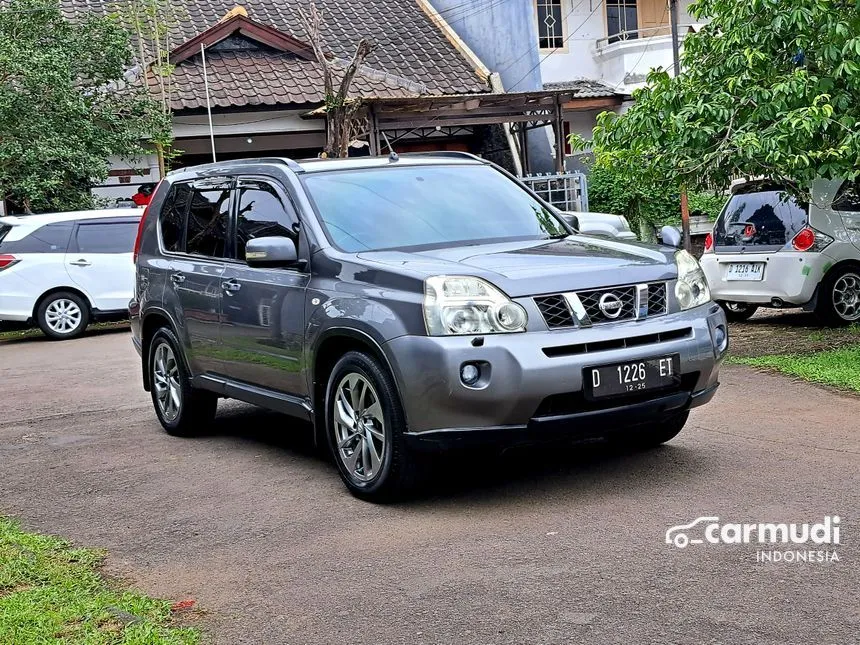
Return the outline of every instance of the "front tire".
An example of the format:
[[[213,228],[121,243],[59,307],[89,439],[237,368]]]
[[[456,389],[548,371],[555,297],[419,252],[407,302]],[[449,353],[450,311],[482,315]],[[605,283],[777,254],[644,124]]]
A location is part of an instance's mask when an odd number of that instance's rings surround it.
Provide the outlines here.
[[[40,302],[36,312],[36,320],[39,327],[44,334],[53,340],[65,340],[79,337],[87,328],[89,321],[89,308],[86,302],[75,293],[62,291],[54,293],[46,297]]]
[[[337,362],[329,378],[326,397],[326,428],[330,448],[342,480],[353,495],[364,500],[376,502],[392,501],[405,493],[414,485],[415,473],[413,457],[405,444],[404,433],[406,429],[405,417],[392,376],[375,358],[362,352],[350,351]]]
[[[826,325],[834,327],[845,326],[860,321],[860,267],[848,266],[834,270],[827,274],[821,283],[816,313]]]
[[[171,435],[185,437],[198,435],[210,425],[214,418],[217,406],[217,395],[211,392],[191,387],[188,373],[179,350],[180,344],[173,332],[166,328],[161,328],[155,334],[150,344],[148,359],[148,366],[151,398],[159,421],[166,432]]]
[[[747,320],[753,316],[760,307],[757,305],[745,303],[720,301],[719,304],[723,309],[728,320],[732,322],[742,322]]]

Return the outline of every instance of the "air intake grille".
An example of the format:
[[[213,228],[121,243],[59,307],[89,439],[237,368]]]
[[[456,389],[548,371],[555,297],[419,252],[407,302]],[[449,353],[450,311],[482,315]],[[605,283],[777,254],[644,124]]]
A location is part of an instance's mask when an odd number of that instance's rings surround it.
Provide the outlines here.
[[[636,317],[636,290],[634,286],[590,291],[577,292],[587,314],[593,324],[608,322],[614,322],[632,319]],[[612,310],[605,307],[612,303],[616,303],[620,301],[621,305],[619,309]],[[604,307],[601,307],[601,300],[604,300]]]
[[[667,303],[667,286],[665,282],[642,285],[633,285],[575,292],[578,298],[586,315],[582,322],[583,326],[625,321],[636,319],[640,313],[639,308],[643,309],[647,297],[647,316],[651,317],[666,314],[668,310]],[[577,327],[577,321],[564,294],[555,294],[533,298],[550,330]],[[637,295],[641,288],[641,296]]]
[[[667,313],[666,294],[666,283],[652,283],[648,285],[648,317]]]
[[[541,298],[536,298],[535,301],[541,312],[547,325],[551,329],[555,329],[573,326],[573,319],[570,310],[564,297],[560,295],[554,295]]]

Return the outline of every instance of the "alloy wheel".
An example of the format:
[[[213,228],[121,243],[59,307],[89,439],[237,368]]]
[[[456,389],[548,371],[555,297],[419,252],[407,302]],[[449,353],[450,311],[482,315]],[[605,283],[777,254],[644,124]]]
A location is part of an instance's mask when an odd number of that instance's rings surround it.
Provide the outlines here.
[[[180,412],[182,403],[182,394],[178,364],[172,348],[166,343],[162,342],[156,349],[153,361],[153,382],[155,390],[157,404],[162,415],[166,421],[171,422],[177,418]]]
[[[839,277],[833,288],[833,306],[836,312],[843,320],[850,321],[860,320],[860,276],[854,273],[849,272]]]
[[[45,322],[52,331],[58,334],[69,334],[73,332],[80,326],[82,318],[82,312],[78,304],[69,299],[64,298],[60,298],[51,302],[47,307],[45,311]]]
[[[339,458],[351,477],[360,482],[365,482],[374,478],[380,471],[385,455],[386,446],[384,417],[378,394],[372,384],[363,375],[353,372],[343,377],[337,387],[334,403],[334,430],[336,449]]]

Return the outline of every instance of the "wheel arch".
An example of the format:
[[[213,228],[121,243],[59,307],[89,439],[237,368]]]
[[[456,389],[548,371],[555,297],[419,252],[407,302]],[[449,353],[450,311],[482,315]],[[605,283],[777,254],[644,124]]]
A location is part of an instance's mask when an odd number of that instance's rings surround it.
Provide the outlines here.
[[[54,294],[64,292],[71,293],[81,298],[87,304],[88,310],[88,314],[92,314],[94,308],[94,304],[87,294],[79,288],[68,286],[58,286],[47,290],[38,297],[35,302],[32,313],[32,319],[36,321],[39,308],[44,301],[50,296]]]
[[[373,337],[362,331],[350,328],[330,328],[321,335],[316,344],[313,353],[311,380],[311,397],[314,413],[314,441],[317,446],[325,446],[325,399],[328,380],[332,370],[340,358],[350,351],[361,351],[377,359],[384,368],[388,370],[392,377],[398,397],[402,401],[400,387],[396,372],[392,363],[382,347]]]
[[[151,387],[147,366],[152,339],[158,329],[165,327],[171,330],[174,335],[179,338],[176,326],[173,321],[167,313],[160,309],[154,309],[148,311],[142,315],[141,322],[141,366],[143,383],[145,391],[150,391]],[[185,364],[186,369],[190,375],[184,353],[180,350],[181,358]]]

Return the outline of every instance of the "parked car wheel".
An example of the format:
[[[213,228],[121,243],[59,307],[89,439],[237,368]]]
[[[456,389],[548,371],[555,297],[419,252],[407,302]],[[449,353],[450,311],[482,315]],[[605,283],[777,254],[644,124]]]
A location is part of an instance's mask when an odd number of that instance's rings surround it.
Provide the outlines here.
[[[406,429],[405,417],[391,374],[374,358],[361,352],[351,351],[344,355],[335,366],[329,378],[326,400],[326,424],[330,447],[342,479],[354,496],[370,501],[388,501],[408,492],[414,481],[414,463],[403,436]]]
[[[148,360],[151,397],[158,419],[167,433],[176,436],[194,436],[207,428],[214,418],[217,406],[217,394],[191,387],[187,371],[181,358],[178,340],[171,330],[162,327],[155,334],[151,343]]]
[[[89,306],[80,296],[71,292],[56,292],[44,298],[37,308],[36,317],[38,325],[44,334],[50,338],[58,340],[65,340],[80,336],[85,330],[89,322]]]
[[[745,321],[752,317],[760,307],[757,305],[746,303],[720,301],[719,304],[723,309],[728,320],[734,322],[740,322]]]
[[[829,272],[821,282],[816,313],[825,323],[831,326],[843,326],[860,321],[860,268],[853,266],[849,266]]]

